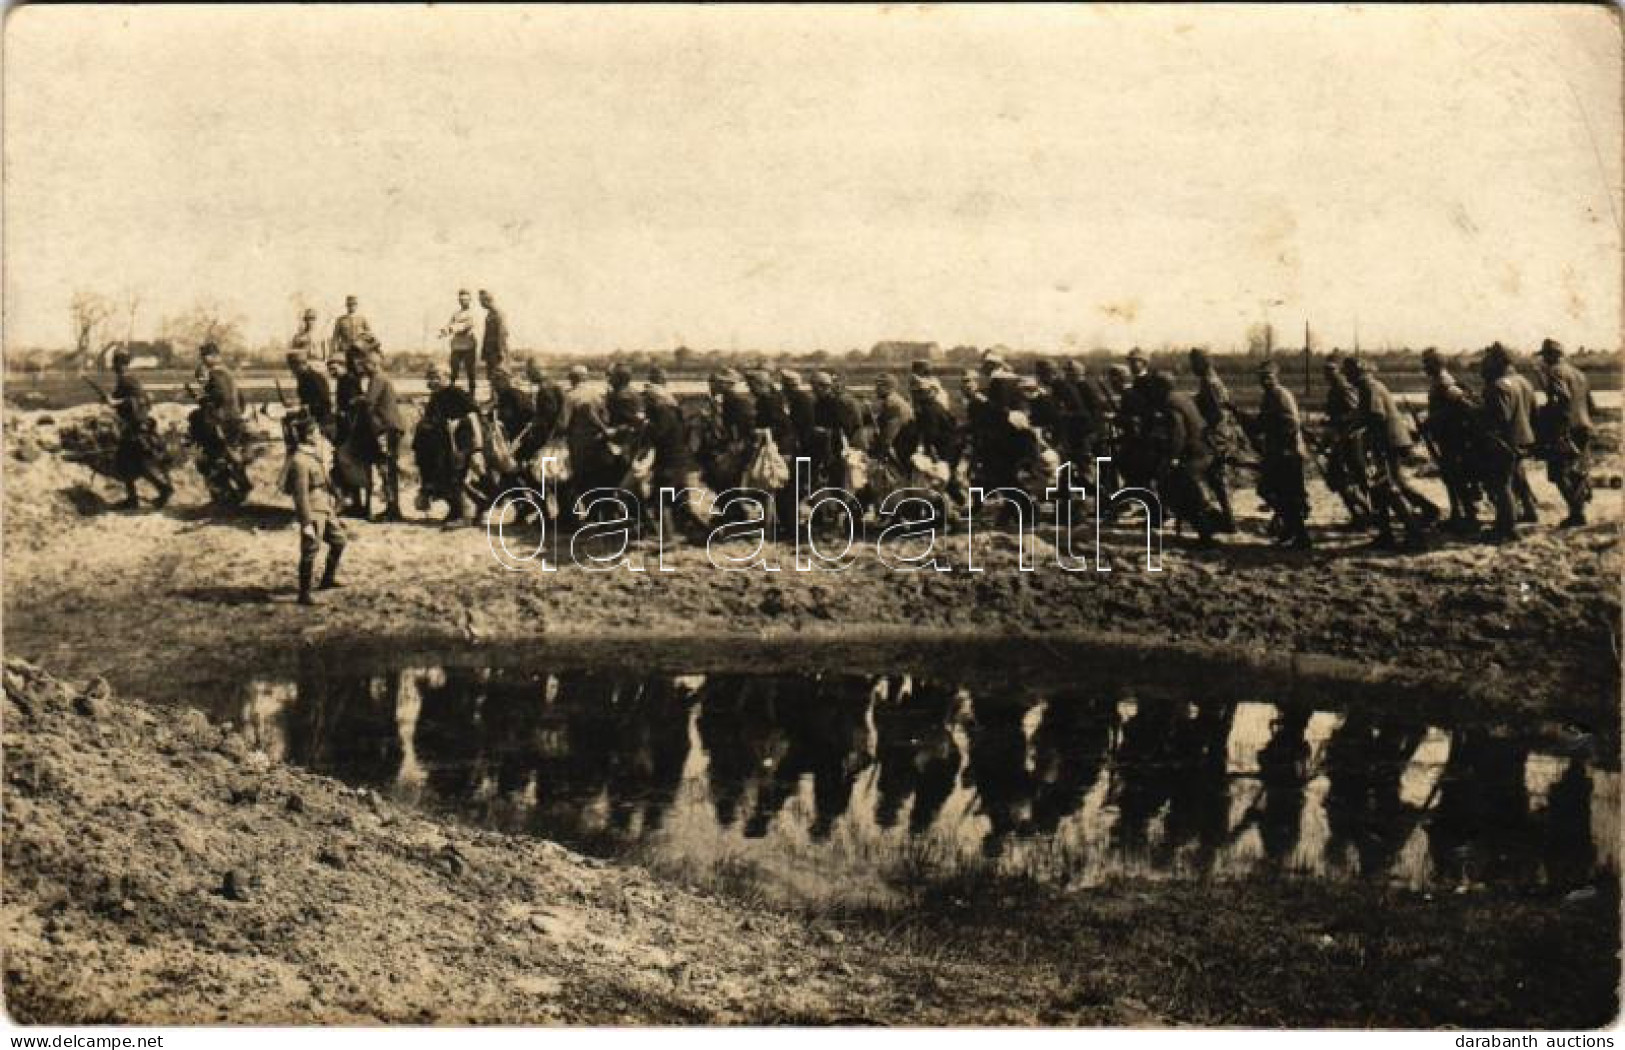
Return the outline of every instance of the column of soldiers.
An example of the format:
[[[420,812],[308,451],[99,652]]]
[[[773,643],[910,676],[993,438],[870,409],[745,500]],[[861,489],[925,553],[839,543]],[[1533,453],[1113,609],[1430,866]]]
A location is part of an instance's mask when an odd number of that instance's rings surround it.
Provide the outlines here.
[[[1483,385],[1476,395],[1452,377],[1435,349],[1422,355],[1429,382],[1426,420],[1401,405],[1367,359],[1334,355],[1325,361],[1325,427],[1311,440],[1294,397],[1269,361],[1257,367],[1257,409],[1239,409],[1204,350],[1190,350],[1191,393],[1137,350],[1096,376],[1080,361],[1039,360],[1033,378],[1022,377],[995,351],[960,377],[957,405],[927,361],[914,362],[904,383],[881,374],[867,400],[848,390],[838,372],[720,368],[697,411],[685,410],[656,366],[638,390],[626,364],[609,366],[601,389],[578,364],[558,383],[535,360],[523,363],[523,384],[509,367],[506,322],[487,291],[478,294],[486,316],[479,337],[466,290],[445,329],[451,366],[428,369],[429,397],[409,443],[420,471],[419,511],[444,501],[448,527],[468,526],[497,493],[535,481],[544,452],[566,463],[545,513],[572,524],[574,495],[603,487],[685,490],[688,517],[646,498],[645,509],[665,528],[690,535],[711,511],[692,494],[748,487],[769,488],[774,530],[805,528],[787,471],[763,472],[764,450],[784,464],[807,457],[813,487],[852,491],[868,511],[898,487],[935,491],[946,514],[968,513],[971,488],[1012,493],[1007,511],[1026,498],[1029,524],[1061,464],[1100,498],[1124,488],[1155,491],[1166,513],[1205,547],[1237,529],[1233,485],[1242,467],[1254,472],[1274,543],[1291,549],[1311,547],[1306,473],[1317,473],[1348,509],[1347,527],[1370,531],[1373,547],[1418,546],[1435,527],[1496,542],[1514,538],[1516,524],[1538,520],[1522,461],[1537,454],[1568,507],[1562,526],[1584,525],[1590,486],[1591,399],[1584,376],[1550,339],[1539,350],[1543,400],[1500,343],[1486,348],[1478,363]],[[341,514],[401,522],[400,458],[408,426],[378,342],[353,295],[324,344],[308,311],[287,355],[300,411],[288,432],[291,466],[283,478],[298,507],[302,532],[330,545],[329,585],[344,541]],[[152,463],[146,394],[120,357],[118,386],[109,398],[122,421],[121,464],[131,490],[144,478],[167,500],[174,487]],[[243,400],[216,347],[204,347],[199,410],[208,425],[193,438],[230,447],[241,433]],[[1444,510],[1417,488],[1406,465],[1417,443],[1426,447],[1449,496]],[[490,384],[489,401],[479,401],[474,370],[476,350]],[[308,600],[314,550],[301,560],[301,597]],[[1478,515],[1486,503],[1494,515],[1486,527]]]

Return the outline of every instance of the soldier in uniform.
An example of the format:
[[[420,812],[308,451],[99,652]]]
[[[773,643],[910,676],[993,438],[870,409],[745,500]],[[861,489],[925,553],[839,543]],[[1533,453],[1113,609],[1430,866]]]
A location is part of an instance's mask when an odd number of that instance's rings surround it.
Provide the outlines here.
[[[1335,350],[1322,364],[1327,391],[1324,407],[1327,422],[1327,432],[1325,438],[1325,482],[1342,500],[1350,514],[1350,526],[1363,529],[1371,519],[1371,503],[1366,477],[1358,420],[1359,394],[1343,373],[1341,356]]]
[[[317,311],[313,308],[307,308],[303,313],[300,328],[290,340],[290,350],[297,351],[303,356],[318,360],[325,360],[328,356],[328,343],[317,334]]]
[[[481,427],[477,406],[472,396],[450,382],[445,371],[437,364],[428,369],[426,378],[430,393],[420,425],[423,440],[437,444],[445,453],[439,465],[444,475],[439,479],[441,492],[450,507],[443,526],[450,529],[472,525],[465,488],[473,454],[482,447]]]
[[[200,357],[206,374],[202,394],[202,403],[206,413],[230,448],[236,445],[243,436],[245,403],[232,372],[224,365],[219,347],[211,342],[205,342],[200,349]]]
[[[1191,395],[1176,390],[1171,376],[1159,372],[1145,374],[1139,386],[1145,398],[1144,404],[1151,414],[1150,446],[1156,457],[1154,461],[1159,493],[1175,517],[1196,529],[1200,547],[1212,547],[1216,521],[1202,481],[1213,457],[1205,438],[1206,425]]]
[[[511,441],[519,437],[529,425],[533,417],[532,402],[516,385],[511,374],[504,365],[490,370],[489,376],[492,386],[491,414]]]
[[[1478,407],[1444,366],[1438,351],[1430,347],[1422,353],[1423,368],[1429,378],[1428,415],[1424,425],[1425,433],[1437,455],[1439,471],[1449,497],[1450,515],[1446,528],[1468,534],[1478,529],[1477,508],[1480,492],[1474,469],[1472,442]]]
[[[291,351],[287,354],[286,361],[295,381],[296,393],[301,409],[312,419],[320,433],[330,442],[336,438],[336,424],[332,392],[326,376],[317,367],[316,359],[298,351]]]
[[[492,294],[486,290],[478,292],[480,304],[485,313],[483,338],[480,343],[480,355],[488,374],[504,365],[509,355],[509,332],[505,316],[495,303]]]
[[[320,589],[339,587],[336,577],[338,566],[348,540],[337,516],[331,486],[317,449],[315,421],[302,415],[293,419],[292,426],[297,442],[287,470],[286,490],[293,500],[300,530],[298,578],[298,603],[306,605],[316,604],[311,588],[316,557],[324,542],[328,547]]]
[[[557,434],[564,410],[564,389],[557,381],[547,376],[537,361],[533,359],[526,362],[525,369],[527,377],[532,382],[531,412],[526,427],[516,442],[521,459],[530,457]]]
[[[1515,539],[1515,500],[1513,479],[1518,461],[1534,440],[1531,422],[1533,400],[1516,380],[1509,352],[1498,341],[1485,350],[1479,369],[1484,382],[1482,431],[1484,436],[1481,469],[1485,489],[1495,510],[1495,523],[1488,538],[1494,543]]]
[[[908,400],[896,391],[895,383],[890,375],[882,374],[875,380],[875,409],[876,431],[872,450],[875,455],[900,467],[908,464],[917,446],[914,411]]]
[[[1569,510],[1559,527],[1574,527],[1586,524],[1586,506],[1591,496],[1589,455],[1592,431],[1589,384],[1581,371],[1564,360],[1564,348],[1554,340],[1546,339],[1541,346],[1542,376],[1546,402],[1539,411],[1541,447],[1546,460],[1549,480],[1557,487]]]
[[[830,373],[816,370],[810,378],[815,400],[815,442],[811,458],[817,485],[839,487],[845,484],[845,466],[842,456],[847,447],[858,443],[863,423],[862,407],[845,391],[838,386]]]
[[[1524,464],[1524,458],[1532,450],[1532,446],[1523,450],[1513,466],[1512,489],[1520,524],[1535,524],[1539,523],[1539,508],[1528,479]],[[1518,371],[1515,361],[1509,351],[1508,356],[1508,378],[1517,389],[1519,398],[1528,405],[1531,422],[1533,424],[1536,400],[1536,390],[1532,383]]]
[[[357,297],[349,294],[346,298],[346,312],[335,320],[333,335],[331,342],[332,351],[345,357],[352,372],[359,372],[361,360],[376,343],[367,320],[359,311]]]
[[[135,509],[140,507],[136,481],[145,479],[156,488],[155,506],[162,509],[173,495],[173,485],[159,459],[155,423],[151,416],[151,401],[141,382],[130,370],[131,356],[125,349],[115,350],[112,360],[117,380],[111,395],[104,395],[104,401],[115,410],[119,425],[118,445],[115,462],[118,474],[127,489],[122,509]]]
[[[796,457],[807,457],[810,461],[814,460],[817,437],[817,400],[798,372],[784,368],[780,373],[780,384],[794,437],[793,442]],[[793,458],[787,455],[787,461],[791,461],[793,471]]]
[[[608,424],[603,397],[586,385],[590,374],[584,366],[574,365],[568,370],[562,417],[559,426],[565,436],[570,464],[572,492],[579,493],[614,483],[615,479],[605,479],[614,464],[609,462],[604,443]]]
[[[724,368],[708,377],[714,412],[711,437],[709,482],[719,491],[738,487],[755,448],[755,429],[757,425],[756,400],[743,389],[743,377],[734,368]]]
[[[400,505],[400,485],[399,460],[401,439],[405,429],[397,395],[392,381],[385,371],[382,352],[375,348],[361,357],[364,388],[357,423],[366,442],[364,462],[368,465],[368,480],[365,492],[365,514],[371,511],[371,467],[376,466],[382,479],[385,503],[382,520],[392,522],[404,521]]]
[[[449,340],[450,362],[450,382],[456,383],[459,374],[466,374],[470,397],[477,396],[477,381],[475,366],[478,338],[475,332],[475,321],[472,309],[472,297],[468,290],[464,289],[458,291],[458,308],[438,334]]]
[[[958,424],[939,382],[933,378],[913,374],[910,378],[910,394],[919,448],[929,456],[946,463],[951,467],[958,462],[962,444]]]
[[[1304,477],[1305,448],[1298,406],[1291,392],[1280,384],[1276,363],[1266,360],[1257,371],[1262,394],[1255,424],[1261,458],[1260,471],[1260,490],[1270,492],[1270,503],[1281,525],[1277,543],[1297,549],[1307,549],[1312,545],[1307,526],[1309,506]]]
[[[1425,528],[1437,522],[1440,516],[1438,508],[1410,482],[1403,467],[1403,458],[1414,442],[1412,431],[1391,392],[1376,376],[1375,367],[1360,359],[1348,358],[1343,361],[1344,373],[1358,395],[1356,424],[1370,482],[1378,535],[1374,538],[1373,547],[1388,548],[1396,544],[1389,513],[1398,517],[1411,541],[1417,541]]]
[[[1192,348],[1189,353],[1191,371],[1198,381],[1195,401],[1206,424],[1205,436],[1214,453],[1204,478],[1218,507],[1220,532],[1235,532],[1235,522],[1227,477],[1228,466],[1238,451],[1241,438],[1237,432],[1236,411],[1227,388],[1213,367],[1208,353],[1200,348]]]

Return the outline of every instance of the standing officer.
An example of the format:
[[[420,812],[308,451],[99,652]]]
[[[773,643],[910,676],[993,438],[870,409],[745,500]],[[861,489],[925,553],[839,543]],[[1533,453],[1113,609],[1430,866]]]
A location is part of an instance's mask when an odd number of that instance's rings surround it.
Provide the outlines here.
[[[440,337],[449,337],[450,359],[450,382],[455,384],[460,371],[466,371],[470,396],[476,396],[476,384],[475,367],[477,340],[474,317],[471,306],[471,294],[464,288],[458,292],[458,308],[440,331]]]
[[[1408,478],[1403,467],[1403,458],[1414,442],[1412,431],[1391,392],[1376,376],[1374,366],[1358,358],[1348,358],[1343,361],[1344,373],[1358,395],[1356,426],[1366,460],[1378,533],[1372,545],[1379,548],[1390,548],[1396,543],[1389,515],[1397,516],[1406,529],[1408,540],[1417,541],[1424,529],[1439,521],[1440,511]]]
[[[509,354],[509,332],[505,317],[495,303],[490,291],[481,290],[478,295],[481,306],[485,312],[484,334],[480,347],[480,355],[488,375],[498,368],[504,366]]]
[[[303,312],[301,327],[290,340],[290,349],[317,360],[325,360],[328,355],[328,343],[317,334],[317,311],[313,308],[308,308]]]
[[[359,311],[357,297],[353,294],[345,297],[346,313],[336,319],[331,344],[333,352],[344,355],[353,372],[359,372],[359,361],[376,343],[367,320]]]

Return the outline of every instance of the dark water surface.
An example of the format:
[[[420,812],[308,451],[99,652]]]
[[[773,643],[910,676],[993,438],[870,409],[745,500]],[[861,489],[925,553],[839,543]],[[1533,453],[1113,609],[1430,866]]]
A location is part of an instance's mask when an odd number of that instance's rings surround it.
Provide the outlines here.
[[[1313,878],[1387,880],[1410,887],[1464,888],[1491,882],[1561,890],[1617,869],[1619,776],[1590,761],[1591,743],[1560,730],[1535,738],[1484,725],[1438,725],[1374,703],[1320,711],[1313,704],[1125,695],[1120,687],[1037,685],[989,667],[960,679],[825,671],[793,674],[640,672],[629,664],[527,668],[398,656],[389,662],[306,659],[295,678],[252,679],[218,714],[240,724],[270,755],[481,826],[542,836],[603,857],[636,861],[668,875],[792,904],[896,905],[926,887],[965,876],[1030,878],[1062,887],[1086,886],[1120,873],[1196,880],[1272,871]]]

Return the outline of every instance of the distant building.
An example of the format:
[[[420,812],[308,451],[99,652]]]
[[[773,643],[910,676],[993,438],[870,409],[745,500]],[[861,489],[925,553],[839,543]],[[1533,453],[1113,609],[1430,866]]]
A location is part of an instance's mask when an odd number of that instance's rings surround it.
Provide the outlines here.
[[[940,346],[935,342],[920,342],[893,340],[877,342],[872,348],[869,355],[871,359],[879,361],[904,362],[922,359],[934,360],[940,357],[942,353]]]

